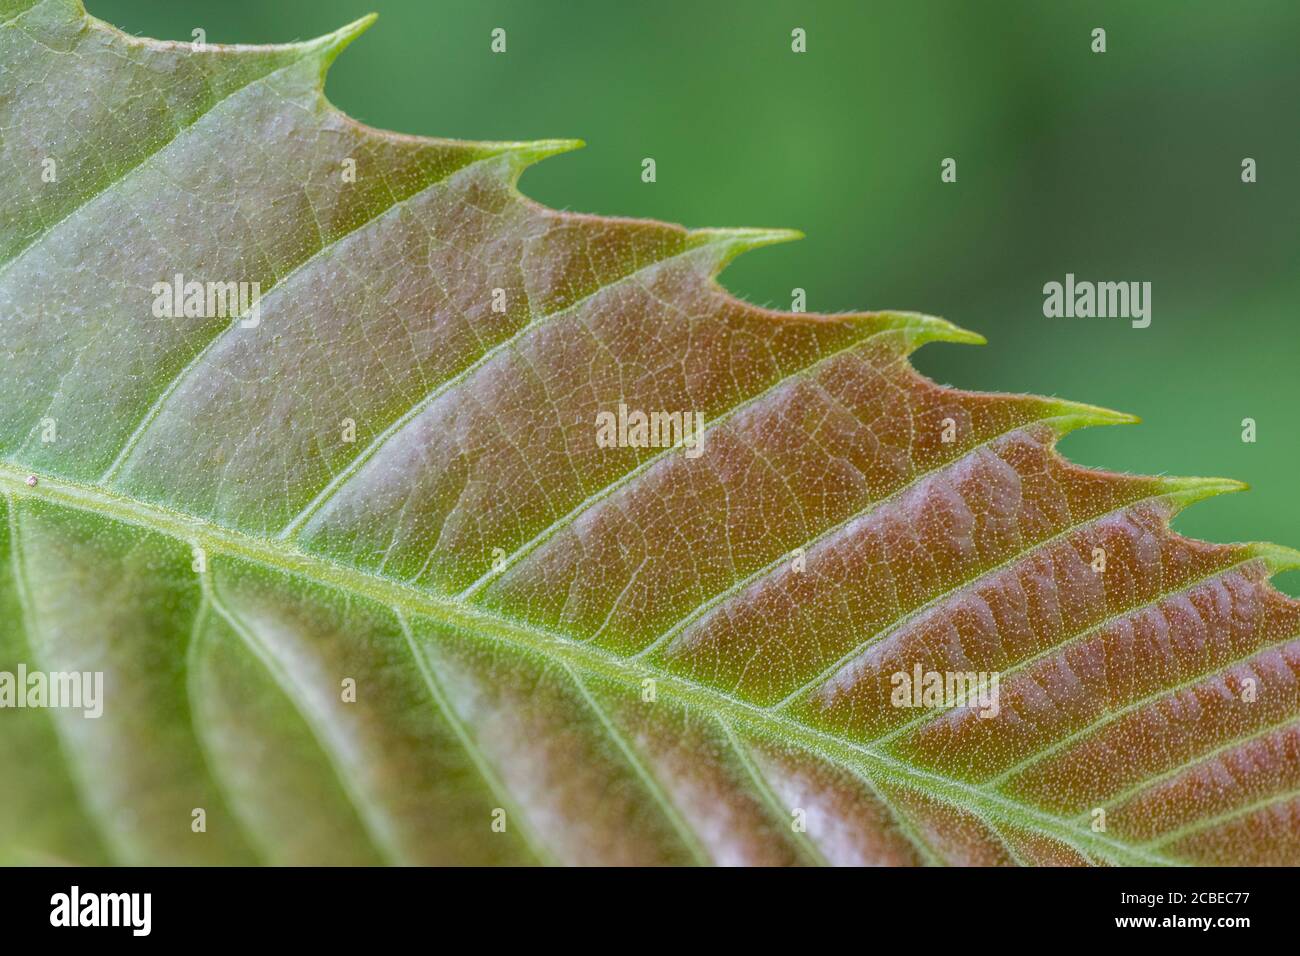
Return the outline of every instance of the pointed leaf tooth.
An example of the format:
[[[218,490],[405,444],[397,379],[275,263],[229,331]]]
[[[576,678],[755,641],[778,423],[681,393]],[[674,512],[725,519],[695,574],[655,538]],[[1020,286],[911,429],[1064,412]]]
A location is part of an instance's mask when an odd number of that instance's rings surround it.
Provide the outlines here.
[[[789,229],[740,228],[707,228],[692,230],[687,234],[686,245],[688,249],[711,247],[719,253],[712,267],[714,277],[739,256],[749,251],[765,246],[800,240],[805,237],[801,231]]]
[[[529,141],[503,141],[499,142],[487,141],[474,144],[484,150],[484,156],[499,155],[508,155],[512,161],[512,180],[515,184],[525,170],[547,158],[580,149],[586,146],[585,140],[564,138]]]
[[[1295,570],[1300,570],[1300,550],[1286,546],[1267,542],[1256,542],[1246,545],[1251,553],[1265,562],[1272,574]]]
[[[1222,494],[1231,493],[1247,490],[1249,486],[1244,482],[1231,479],[1215,477],[1173,477],[1165,476],[1158,479],[1165,497],[1176,504],[1180,510],[1196,502]]]
[[[1051,423],[1061,437],[1080,428],[1111,425],[1140,424],[1141,418],[1135,415],[1095,405],[1056,398],[1051,405],[1055,413]]]
[[[304,46],[309,54],[319,57],[322,81],[329,68],[346,47],[367,30],[378,18],[378,14],[371,13],[346,25],[331,33],[306,42]]]
[[[932,341],[939,341],[960,344],[983,345],[988,343],[985,337],[978,333],[961,327],[943,318],[918,312],[906,311],[884,310],[870,315],[896,320],[901,328],[908,332],[910,345],[914,348]]]

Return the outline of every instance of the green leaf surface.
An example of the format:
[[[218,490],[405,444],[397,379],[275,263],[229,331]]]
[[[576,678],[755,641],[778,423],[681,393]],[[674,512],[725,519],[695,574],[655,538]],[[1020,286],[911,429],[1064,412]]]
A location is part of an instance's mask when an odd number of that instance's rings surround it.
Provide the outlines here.
[[[1068,464],[1053,447],[1070,429],[1133,419],[1060,399],[970,393],[928,382],[907,361],[922,343],[982,341],[942,320],[912,313],[782,314],[737,301],[715,279],[737,254],[796,236],[784,230],[705,230],[560,212],[527,201],[514,185],[524,168],[576,142],[469,143],[402,136],[362,127],[331,107],[320,92],[327,66],[370,20],[312,42],[272,47],[193,46],[132,38],[86,15],[77,0],[0,0],[0,671],[104,672],[103,716],[68,709],[0,708],[0,861],[109,863],[1021,864],[1300,863],[1300,607],[1267,583],[1297,558],[1278,546],[1204,544],[1169,531],[1175,511],[1236,482],[1115,475]],[[596,417],[619,408],[704,413],[703,449],[599,446]],[[998,673],[999,714],[983,718],[975,705],[894,706],[895,673]],[[177,277],[260,285],[256,313],[157,317],[155,285]]]

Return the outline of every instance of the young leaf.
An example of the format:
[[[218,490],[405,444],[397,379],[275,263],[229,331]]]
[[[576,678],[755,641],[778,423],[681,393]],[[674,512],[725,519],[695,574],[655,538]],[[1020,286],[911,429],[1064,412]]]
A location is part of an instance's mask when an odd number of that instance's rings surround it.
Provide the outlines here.
[[[980,342],[943,320],[910,313],[781,314],[736,301],[714,279],[735,255],[795,236],[780,230],[703,230],[558,212],[523,199],[514,186],[523,168],[576,142],[464,143],[366,129],[331,108],[320,93],[326,67],[370,20],[306,44],[235,48],[136,39],[86,15],[77,0],[0,0],[0,322],[0,672],[103,674],[102,707],[5,707],[1,718],[0,859],[135,863],[1300,863],[1300,607],[1268,586],[1269,573],[1297,564],[1285,548],[1191,542],[1168,530],[1174,512],[1235,482],[1114,475],[1070,465],[1052,447],[1071,428],[1133,419],[1061,400],[955,391],[919,377],[906,357],[924,342]],[[641,437],[636,414],[677,413],[664,432]],[[32,691],[10,679],[11,702]]]

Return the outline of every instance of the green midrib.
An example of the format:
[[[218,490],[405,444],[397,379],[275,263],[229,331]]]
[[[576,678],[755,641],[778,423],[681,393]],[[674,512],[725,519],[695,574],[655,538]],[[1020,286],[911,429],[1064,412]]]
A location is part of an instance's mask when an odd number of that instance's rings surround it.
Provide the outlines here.
[[[1119,864],[1148,865],[1179,862],[1157,852],[1130,845],[1073,821],[1013,800],[1002,794],[925,770],[863,744],[814,728],[713,687],[693,682],[641,660],[625,657],[546,629],[430,593],[398,580],[366,572],[299,549],[288,542],[254,537],[168,508],[66,480],[40,476],[35,487],[27,485],[28,471],[0,462],[0,489],[16,498],[34,499],[86,512],[162,534],[204,549],[206,555],[235,557],[318,584],[364,596],[397,612],[428,618],[449,627],[544,654],[570,666],[628,686],[631,693],[639,693],[644,680],[653,678],[659,691],[716,716],[734,727],[745,727],[764,737],[784,741],[817,753],[870,782],[885,780],[916,789],[953,806],[1051,837],[1088,855]]]

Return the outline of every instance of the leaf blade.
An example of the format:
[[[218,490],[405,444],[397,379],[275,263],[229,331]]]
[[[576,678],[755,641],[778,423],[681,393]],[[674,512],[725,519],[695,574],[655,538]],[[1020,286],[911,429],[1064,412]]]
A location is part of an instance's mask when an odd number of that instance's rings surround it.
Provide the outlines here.
[[[1188,543],[1167,528],[1176,508],[1233,483],[1110,475],[1068,465],[1053,446],[1071,428],[1132,418],[1055,399],[959,392],[922,379],[906,359],[924,341],[981,341],[944,321],[914,314],[788,315],[741,303],[716,285],[717,274],[738,253],[795,236],[776,230],[704,230],[559,213],[528,202],[514,186],[525,166],[574,143],[452,143],[371,131],[332,111],[320,91],[325,68],[366,22],[306,44],[208,51],[124,37],[65,0],[0,5],[0,44],[19,84],[62,45],[103,66],[142,104],[180,104],[181,125],[145,108],[142,143],[127,146],[99,109],[57,137],[39,98],[11,86],[4,126],[24,133],[0,144],[13,168],[40,173],[33,148],[66,150],[74,174],[59,189],[5,195],[0,297],[8,344],[0,432],[9,580],[0,586],[5,661],[47,621],[37,660],[96,663],[136,709],[104,721],[0,724],[0,744],[43,767],[0,799],[0,852],[155,862],[853,863],[1236,862],[1289,860],[1300,848],[1291,749],[1298,607],[1267,587],[1267,574],[1296,564],[1285,549]],[[881,704],[882,678],[919,661],[946,669],[980,663],[1008,676],[1012,716],[993,733],[964,707],[910,721]],[[260,332],[237,319],[140,321],[151,283],[173,276],[242,276],[267,285]],[[645,409],[704,409],[709,428],[704,456],[595,446],[592,413],[622,403]],[[83,97],[87,73],[61,74],[54,101]],[[1238,693],[1248,675],[1265,689],[1265,707],[1244,711]],[[1209,783],[1231,763],[1256,768],[1227,791]],[[1103,800],[1114,829],[1094,832],[1087,809]],[[30,836],[20,824],[45,802],[57,807]],[[1085,569],[1092,546],[1108,551],[1111,574]],[[211,834],[189,829],[194,806],[208,811]],[[337,437],[345,415],[357,425],[358,443]],[[339,175],[349,157],[359,161],[355,184]],[[193,548],[207,555],[207,571],[189,570]],[[59,423],[59,440],[41,439],[44,419]],[[49,741],[64,733],[66,773]],[[173,65],[170,87],[149,73]]]

